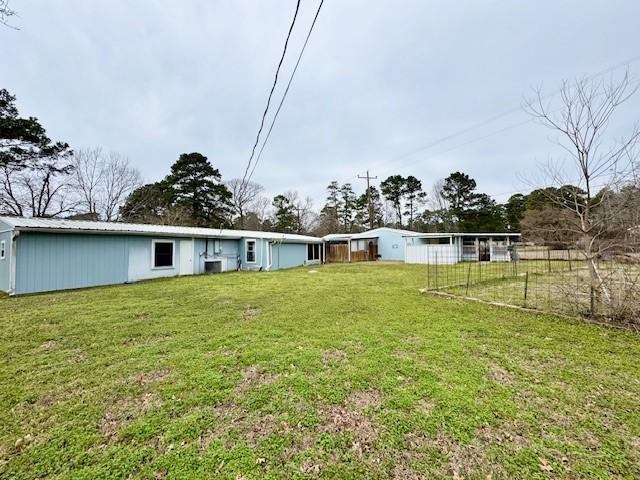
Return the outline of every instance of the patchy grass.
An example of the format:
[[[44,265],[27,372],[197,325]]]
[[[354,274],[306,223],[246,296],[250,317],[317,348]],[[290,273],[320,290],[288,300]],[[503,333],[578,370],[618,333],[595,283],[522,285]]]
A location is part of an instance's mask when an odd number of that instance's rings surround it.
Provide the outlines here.
[[[425,266],[361,264],[317,267],[314,276],[305,268],[271,273],[241,273],[153,281],[140,284],[16,298],[0,298],[0,355],[0,478],[143,479],[225,478],[230,479],[275,478],[385,478],[408,479],[431,478],[639,478],[640,468],[640,337],[628,332],[605,329],[583,323],[418,294],[426,279]]]

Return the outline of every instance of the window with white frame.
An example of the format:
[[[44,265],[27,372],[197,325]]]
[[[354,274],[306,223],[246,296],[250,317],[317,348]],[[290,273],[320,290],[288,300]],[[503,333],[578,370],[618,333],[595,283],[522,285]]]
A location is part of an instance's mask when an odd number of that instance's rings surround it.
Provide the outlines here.
[[[320,260],[321,250],[321,245],[319,244],[307,244],[307,261],[311,261]]]
[[[246,243],[246,263],[255,263],[256,261],[256,240],[247,240]]]
[[[153,268],[172,268],[174,265],[174,242],[170,240],[153,240]]]
[[[5,241],[0,241],[0,260],[4,260],[6,255],[6,245]]]

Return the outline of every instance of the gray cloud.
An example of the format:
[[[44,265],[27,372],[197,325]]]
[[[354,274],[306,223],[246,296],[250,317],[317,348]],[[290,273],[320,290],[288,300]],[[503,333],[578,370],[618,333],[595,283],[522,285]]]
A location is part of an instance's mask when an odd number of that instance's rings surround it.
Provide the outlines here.
[[[273,193],[293,188],[320,201],[330,180],[358,182],[355,176],[369,168],[381,178],[393,173],[414,174],[428,185],[454,170],[462,170],[477,178],[480,189],[504,199],[507,193],[525,187],[519,177],[530,175],[536,161],[558,152],[543,128],[532,123],[456,148],[461,144],[527,119],[522,111],[401,160],[403,154],[520,104],[536,85],[553,92],[562,79],[594,73],[640,53],[639,1],[550,1],[343,1],[327,0],[291,90],[254,178]],[[64,0],[45,2],[26,0],[12,4],[21,17],[14,22],[21,30],[0,29],[0,84],[17,95],[22,113],[40,117],[53,138],[67,141],[75,147],[101,145],[128,155],[149,181],[161,178],[181,152],[200,151],[209,157],[227,179],[243,174],[295,1],[178,2],[126,1],[93,2]],[[303,0],[299,27],[294,32],[292,53],[297,52],[318,2]],[[638,117],[639,96],[624,108],[612,131],[623,132]],[[282,76],[286,78],[294,63],[292,54]]]

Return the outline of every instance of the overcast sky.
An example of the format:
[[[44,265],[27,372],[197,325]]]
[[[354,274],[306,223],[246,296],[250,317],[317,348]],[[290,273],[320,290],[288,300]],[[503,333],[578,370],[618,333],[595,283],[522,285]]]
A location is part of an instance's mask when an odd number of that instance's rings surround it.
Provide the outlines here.
[[[550,132],[533,122],[511,128],[529,118],[522,110],[421,151],[421,147],[520,105],[536,86],[554,92],[562,80],[595,74],[640,55],[640,2],[636,0],[459,1],[441,0],[399,1],[326,0],[288,97],[254,177],[271,195],[291,188],[313,197],[319,207],[329,181],[351,182],[360,190],[364,184],[355,177],[368,169],[380,179],[395,173],[416,175],[428,190],[435,181],[458,169],[477,179],[479,189],[503,201],[513,192],[527,187],[523,180],[534,175],[536,163],[559,153]],[[127,155],[148,182],[162,178],[180,153],[198,151],[209,157],[225,178],[242,177],[295,6],[295,0],[243,1],[13,0],[10,4],[20,17],[11,21],[19,30],[0,27],[0,85],[15,94],[21,114],[38,116],[53,139],[66,141],[76,148],[99,146]],[[281,79],[287,79],[319,1],[304,0]],[[622,134],[640,119],[640,93],[625,106],[612,128],[612,134]],[[631,72],[640,74],[640,57],[631,64]]]

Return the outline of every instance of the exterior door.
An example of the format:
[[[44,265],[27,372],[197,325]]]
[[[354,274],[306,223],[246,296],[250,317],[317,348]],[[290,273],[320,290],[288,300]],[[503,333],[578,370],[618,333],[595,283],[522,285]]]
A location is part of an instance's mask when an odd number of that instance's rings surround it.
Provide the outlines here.
[[[180,240],[179,263],[179,275],[190,275],[194,274],[193,258],[194,248],[193,240]]]
[[[490,247],[489,240],[487,239],[479,239],[478,243],[479,247],[479,261],[490,261]]]

